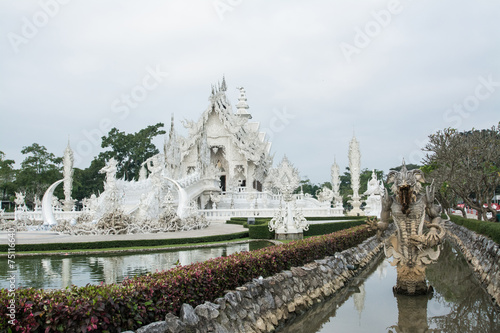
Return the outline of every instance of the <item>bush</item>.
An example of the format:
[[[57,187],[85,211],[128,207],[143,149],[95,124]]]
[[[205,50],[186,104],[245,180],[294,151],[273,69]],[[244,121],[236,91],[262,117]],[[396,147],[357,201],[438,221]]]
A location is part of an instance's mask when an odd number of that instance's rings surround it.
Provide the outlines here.
[[[486,236],[490,238],[497,243],[500,244],[500,223],[488,221],[481,221],[473,219],[467,219],[460,216],[452,215],[450,217],[451,221],[457,224],[465,227],[470,230]]]
[[[311,236],[322,235],[349,228],[360,225],[365,224],[365,220],[358,220],[353,221],[337,222],[317,224],[309,224],[309,231],[304,231],[304,237]]]
[[[274,239],[275,237],[275,232],[273,231],[269,231],[269,227],[268,223],[264,223],[266,224],[252,225],[248,225],[249,231],[249,238],[254,239]]]
[[[247,222],[248,218],[244,217],[232,217],[230,220],[226,221],[226,224],[237,224],[242,225],[245,227],[247,227]],[[265,224],[271,220],[271,218],[261,218],[257,217],[256,219],[255,217],[255,225]]]
[[[143,247],[183,244],[192,244],[210,242],[214,242],[230,240],[248,237],[249,233],[246,231],[237,233],[222,235],[217,235],[192,238],[166,239],[133,240],[121,240],[111,241],[89,242],[67,243],[23,244],[16,244],[16,252],[29,251],[50,251],[73,250],[99,249],[108,248],[133,247]],[[8,252],[8,245],[0,245],[0,252]]]
[[[308,237],[313,236],[322,235],[364,224],[365,224],[365,220],[358,219],[353,221],[336,222],[316,224],[309,224],[309,230],[303,233],[304,237]],[[252,225],[248,226],[249,230],[249,237],[252,239],[275,239],[275,231],[269,231],[268,223],[262,225]]]
[[[185,266],[179,266],[172,269],[125,280],[121,284],[101,285],[88,285],[84,287],[73,287],[62,290],[47,291],[34,289],[15,289],[15,326],[25,332],[33,331],[42,332],[56,331],[75,332],[95,331],[108,332],[116,332],[135,329],[155,321],[164,320],[167,313],[171,312],[178,315],[181,306],[184,302],[195,306],[207,300],[211,301],[223,296],[226,290],[232,290],[259,276],[269,276],[292,267],[302,265],[357,245],[375,233],[366,226],[361,226],[327,235],[319,236],[254,251],[237,253],[227,257],[221,257]],[[14,328],[8,322],[9,302],[12,298],[7,289],[0,289],[0,331],[5,331],[9,328]]]

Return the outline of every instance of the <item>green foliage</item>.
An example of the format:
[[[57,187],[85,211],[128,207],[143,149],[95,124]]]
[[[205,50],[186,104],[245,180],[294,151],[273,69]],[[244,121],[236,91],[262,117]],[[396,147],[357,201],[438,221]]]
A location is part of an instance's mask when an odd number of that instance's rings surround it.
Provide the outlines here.
[[[254,225],[248,225],[249,231],[249,237],[252,239],[274,239],[275,237],[275,232],[273,231],[269,231],[269,228],[268,223],[264,223],[266,224]]]
[[[121,240],[111,241],[89,242],[67,243],[56,243],[34,244],[16,244],[16,252],[29,251],[50,251],[73,250],[99,249],[108,248],[132,247],[149,246],[156,246],[182,244],[194,244],[208,242],[214,242],[230,240],[249,237],[248,231],[244,231],[238,233],[222,235],[217,235],[192,238],[166,239]],[[0,244],[0,252],[8,252],[8,245],[4,244]]]
[[[115,158],[118,163],[117,178],[122,178],[124,175],[126,180],[138,179],[141,164],[151,157],[159,153],[159,151],[152,142],[153,138],[166,132],[160,128],[164,126],[163,122],[148,126],[136,133],[128,134],[121,132],[116,128],[112,128],[107,135],[102,137],[102,148],[111,148],[111,150],[99,154],[99,159],[104,160]]]
[[[305,194],[309,194],[315,197],[316,197],[316,191],[320,189],[320,185],[316,184],[312,184],[310,180],[309,180],[306,175],[306,179],[300,181],[300,186],[293,192],[296,194],[300,193],[301,191]],[[331,188],[331,184],[329,187]]]
[[[14,195],[15,187],[14,183],[13,183],[15,175],[14,169],[14,165],[15,161],[13,160],[5,159],[5,153],[0,150],[0,200],[6,200],[10,195]]]
[[[61,329],[67,332],[117,332],[135,329],[153,322],[163,320],[168,312],[179,314],[181,304],[186,303],[194,306],[223,296],[227,290],[232,290],[259,276],[267,277],[282,271],[305,264],[357,245],[375,233],[365,226],[361,226],[327,235],[315,237],[249,252],[242,252],[227,256],[185,266],[178,266],[166,271],[162,271],[126,280],[119,284],[88,285],[84,287],[69,287],[63,290],[15,289],[16,303],[15,310],[15,327],[21,327],[26,331],[49,332]],[[0,289],[0,330],[7,330],[9,317],[8,303],[11,298],[8,289]]]
[[[310,236],[322,235],[345,229],[364,224],[366,217],[356,217],[349,221],[314,224],[309,224],[309,230],[303,233],[305,237]],[[252,239],[275,239],[275,232],[269,231],[268,223],[271,218],[262,218],[261,222],[256,220],[256,225],[248,225],[249,231],[249,237]],[[336,220],[345,220],[347,217],[307,217],[307,221]]]
[[[62,161],[62,157],[55,157],[54,153],[49,153],[45,147],[33,142],[32,146],[23,147],[21,153],[27,156],[21,164],[21,168],[17,173],[15,183],[18,190],[25,192],[27,201],[32,200],[35,195],[41,197],[49,186],[56,181],[62,179],[61,167]],[[58,188],[55,193],[57,197],[62,197],[62,188]]]
[[[315,224],[309,224],[309,231],[304,231],[304,237],[322,235],[342,230],[350,228],[356,226],[365,224],[364,218],[363,220],[352,221],[338,222],[327,223]]]
[[[496,222],[486,221],[481,221],[473,219],[468,219],[454,215],[450,216],[451,221],[457,224],[465,227],[470,230],[486,236],[490,238],[497,243],[500,244],[500,223]]]
[[[91,163],[89,167],[83,170],[76,168],[74,169],[73,184],[73,198],[80,200],[84,198],[89,198],[92,194],[96,194],[104,192],[104,186],[105,174],[98,173],[105,165],[104,160],[95,158]]]
[[[228,224],[234,224],[243,225],[246,229],[247,227],[247,222],[248,218],[246,217],[233,217],[229,220],[225,222]],[[269,222],[271,218],[255,218],[255,225],[265,224],[265,223]]]

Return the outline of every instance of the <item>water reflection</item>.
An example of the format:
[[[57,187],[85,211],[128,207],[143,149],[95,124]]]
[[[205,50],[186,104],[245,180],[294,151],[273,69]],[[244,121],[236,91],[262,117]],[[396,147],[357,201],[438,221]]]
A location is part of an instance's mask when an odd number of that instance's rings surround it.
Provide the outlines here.
[[[101,254],[89,255],[16,257],[16,280],[19,287],[48,288],[53,289],[64,288],[71,285],[82,286],[87,284],[112,283],[120,282],[125,278],[171,268],[177,264],[186,265],[195,262],[200,262],[212,258],[229,255],[237,252],[253,250],[271,245],[267,242],[250,242],[216,247],[157,252],[116,254]],[[7,288],[11,272],[7,266],[7,260],[0,260],[0,288]]]
[[[339,292],[332,298],[315,306],[311,310],[289,322],[285,327],[280,328],[279,333],[316,332],[320,333],[339,332],[389,332],[393,333],[420,332],[500,332],[500,309],[493,305],[488,294],[482,289],[470,270],[464,258],[447,243],[444,243],[439,261],[427,267],[427,276],[430,285],[434,286],[434,293],[430,295],[415,296],[393,295],[391,287],[396,280],[396,268],[391,266],[388,260],[380,256],[375,266],[356,278],[350,285]]]

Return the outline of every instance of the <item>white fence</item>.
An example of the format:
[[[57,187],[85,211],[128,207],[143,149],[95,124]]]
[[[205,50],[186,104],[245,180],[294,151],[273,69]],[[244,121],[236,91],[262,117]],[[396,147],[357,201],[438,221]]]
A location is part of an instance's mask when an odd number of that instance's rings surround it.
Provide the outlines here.
[[[204,215],[209,220],[213,222],[224,222],[228,220],[232,217],[272,217],[279,210],[275,208],[263,208],[261,209],[215,209],[199,210],[200,213]],[[299,208],[298,210],[306,217],[334,216],[334,212],[332,208],[326,207],[322,208],[318,207],[319,208]]]

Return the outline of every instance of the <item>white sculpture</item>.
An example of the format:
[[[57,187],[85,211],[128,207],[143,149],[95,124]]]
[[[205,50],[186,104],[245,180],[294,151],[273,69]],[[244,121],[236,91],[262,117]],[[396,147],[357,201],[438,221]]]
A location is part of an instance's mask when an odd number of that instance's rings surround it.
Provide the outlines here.
[[[364,212],[366,216],[375,216],[380,219],[380,215],[382,208],[382,196],[384,192],[383,190],[383,186],[379,180],[378,180],[374,169],[372,172],[372,176],[370,180],[367,185],[367,191],[363,194],[369,197],[365,200],[366,204]]]
[[[308,230],[309,224],[302,214],[296,210],[293,204],[292,192],[299,186],[300,180],[298,171],[288,160],[285,155],[283,159],[276,169],[273,169],[270,174],[273,178],[273,186],[277,188],[283,195],[285,203],[284,210],[281,204],[279,209],[269,223],[269,231],[275,231],[276,239],[301,239],[303,236],[303,232]]]
[[[45,193],[42,199],[42,207],[43,225],[46,226],[52,226],[57,225],[57,222],[53,214],[53,193],[55,189],[58,185],[64,181],[64,179],[62,179],[57,181],[50,186],[49,187]]]
[[[35,206],[34,211],[40,211],[41,209],[41,201],[37,195],[35,195],[34,198],[34,202]]]
[[[351,196],[351,200],[347,201],[354,207],[348,213],[349,216],[359,216],[363,215],[363,211],[360,208],[361,204],[359,192],[360,184],[360,164],[361,156],[359,148],[359,144],[354,135],[349,146],[349,165],[351,176],[351,185],[353,192]]]
[[[63,163],[63,169],[64,183],[63,185],[65,198],[63,202],[63,211],[72,211],[74,207],[75,200],[73,200],[71,196],[72,192],[73,175],[74,171],[73,169],[74,157],[73,153],[68,140],[68,144],[64,152]]]
[[[332,188],[334,196],[333,212],[333,216],[343,216],[343,200],[341,195],[340,194],[340,174],[339,167],[335,159],[334,158],[334,163],[331,168],[331,175],[332,181],[331,179]]]
[[[212,209],[217,209],[217,204],[220,202],[221,198],[220,193],[215,193],[211,191],[210,194],[210,199],[212,202]]]
[[[21,192],[16,192],[16,197],[14,200],[14,201],[16,205],[16,210],[26,210],[25,199],[25,193]]]
[[[319,201],[328,205],[329,206],[331,202],[334,197],[334,192],[327,187],[325,185],[324,187],[316,191],[316,195]]]

